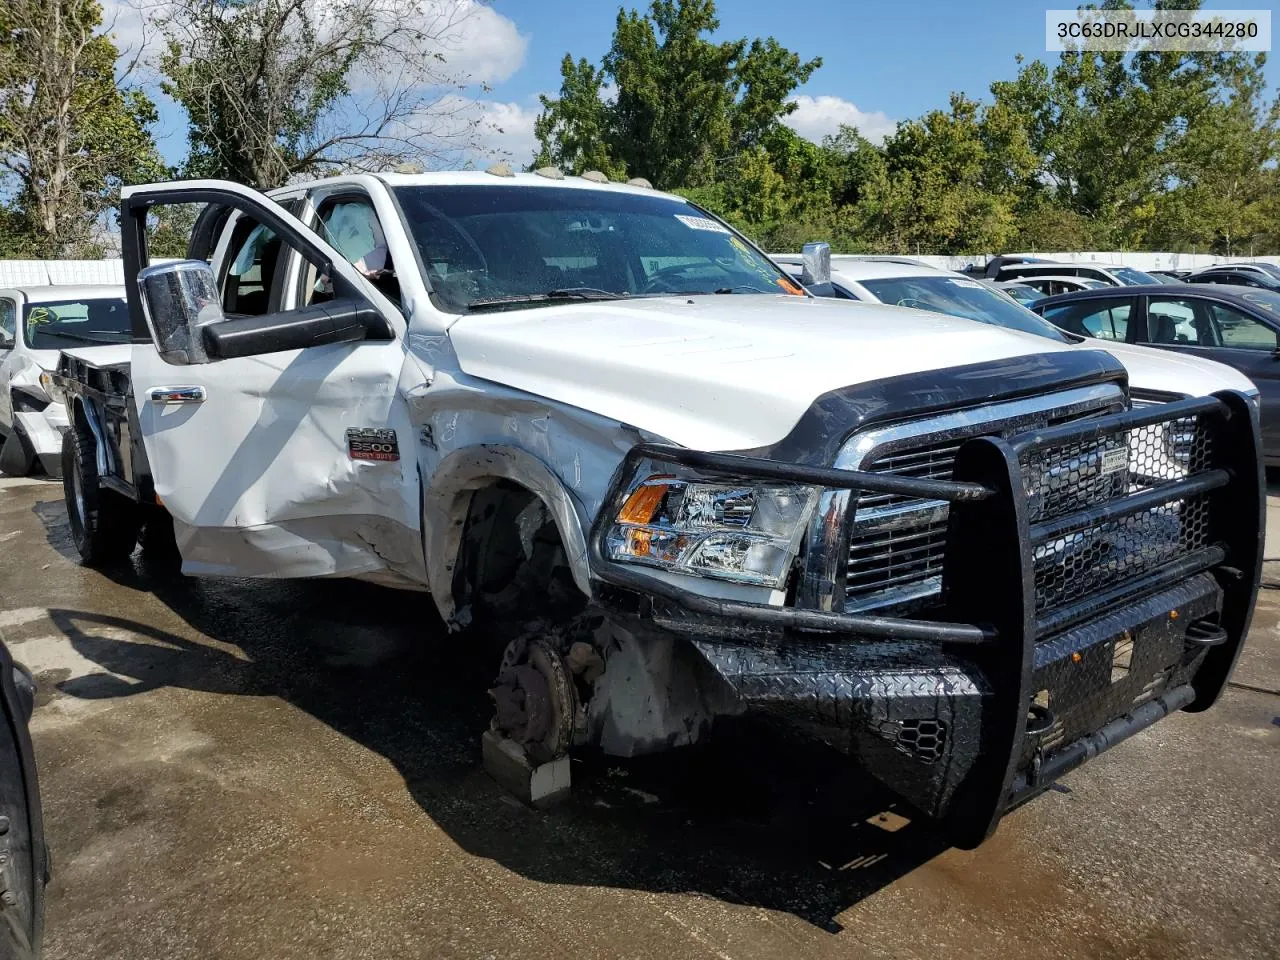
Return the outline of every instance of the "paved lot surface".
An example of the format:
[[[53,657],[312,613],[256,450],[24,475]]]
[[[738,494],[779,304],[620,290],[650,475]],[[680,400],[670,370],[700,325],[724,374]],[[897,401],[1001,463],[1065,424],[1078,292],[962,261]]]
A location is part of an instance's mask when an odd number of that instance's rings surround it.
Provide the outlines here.
[[[792,744],[748,740],[748,730],[717,747],[640,763],[576,762],[574,799],[552,812],[532,812],[502,794],[478,768],[478,734],[487,719],[481,680],[447,640],[427,600],[352,583],[157,581],[140,568],[107,576],[75,565],[57,484],[0,481],[0,632],[38,676],[42,691],[33,724],[54,865],[45,948],[49,959],[490,957],[791,958],[797,957],[1258,958],[1280,955],[1280,590],[1266,593],[1234,686],[1212,712],[1172,717],[1066,778],[1059,787],[1006,819],[995,838],[977,852],[954,852],[919,822],[891,832],[870,823],[893,801],[826,754]]]

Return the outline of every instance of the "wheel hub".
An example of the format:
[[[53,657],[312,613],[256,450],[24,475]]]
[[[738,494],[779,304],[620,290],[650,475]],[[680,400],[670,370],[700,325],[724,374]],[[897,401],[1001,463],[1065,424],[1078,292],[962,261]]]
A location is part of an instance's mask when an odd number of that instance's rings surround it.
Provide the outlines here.
[[[569,672],[558,652],[543,639],[521,637],[511,642],[505,651],[495,686],[488,691],[495,707],[494,730],[520,744],[534,761],[544,762],[565,754],[572,742],[576,696]]]

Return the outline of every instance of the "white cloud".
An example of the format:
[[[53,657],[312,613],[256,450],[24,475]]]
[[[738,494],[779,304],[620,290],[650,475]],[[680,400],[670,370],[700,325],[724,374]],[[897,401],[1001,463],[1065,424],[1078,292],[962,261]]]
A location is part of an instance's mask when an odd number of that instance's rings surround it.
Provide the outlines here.
[[[538,148],[538,143],[534,133],[534,122],[540,112],[540,106],[525,107],[515,102],[479,101],[477,105],[479,109],[481,122],[477,130],[479,137],[479,152],[486,158],[508,158],[511,162],[524,166],[532,159]]]
[[[519,103],[490,100],[478,100],[471,103],[470,112],[478,121],[475,130],[475,148],[470,153],[473,160],[481,164],[505,159],[518,168],[523,167],[531,161],[538,148],[537,140],[534,134],[534,122],[541,110],[534,100],[531,107]]]
[[[782,119],[784,123],[805,138],[818,143],[826,136],[837,134],[842,125],[856,127],[863,137],[878,144],[896,129],[897,122],[881,111],[865,112],[851,102],[835,96],[825,95],[814,97],[806,95],[790,97],[789,102],[796,104],[796,109]]]
[[[445,54],[447,66],[450,70],[462,74],[472,83],[497,84],[508,79],[523,66],[530,38],[521,34],[513,21],[499,13],[489,5],[471,0],[425,0],[424,6],[456,5],[465,15],[449,45],[452,49]]]
[[[467,140],[471,146],[458,150],[446,150],[441,158],[449,166],[467,163],[482,166],[498,161],[507,161],[519,169],[528,164],[537,150],[534,122],[541,109],[535,96],[525,103],[468,98],[450,93],[432,105],[422,116],[425,125],[438,131],[444,143]]]
[[[457,81],[476,84],[498,84],[508,79],[523,66],[530,38],[521,33],[514,22],[481,0],[419,0],[416,4],[402,0],[369,0],[369,8],[398,18],[403,25],[405,8],[417,7],[416,25],[426,35],[436,37],[444,60],[441,71]],[[122,67],[135,59],[144,46],[153,54],[157,37],[155,23],[172,8],[168,0],[103,0],[103,31],[109,33],[120,50]],[[343,5],[332,0],[314,0],[323,24],[327,7]]]
[[[121,66],[126,67],[139,56],[143,49],[152,38],[153,31],[148,27],[148,17],[140,3],[135,0],[102,0],[102,32],[109,35],[119,51]]]

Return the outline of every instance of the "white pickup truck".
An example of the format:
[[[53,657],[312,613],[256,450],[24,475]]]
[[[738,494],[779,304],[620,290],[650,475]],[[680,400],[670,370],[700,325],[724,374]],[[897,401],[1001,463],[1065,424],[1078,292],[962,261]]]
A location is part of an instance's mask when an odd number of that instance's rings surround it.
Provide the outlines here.
[[[694,742],[722,715],[758,712],[795,725],[853,757],[967,845],[982,841],[1005,813],[1078,764],[1176,709],[1206,709],[1225,686],[1249,625],[1259,577],[1263,498],[1256,411],[1239,391],[1132,409],[1124,368],[1108,354],[935,313],[825,300],[808,296],[746,239],[693,204],[637,184],[495,169],[488,172],[343,176],[263,195],[230,182],[194,181],[126,188],[121,218],[133,342],[108,362],[66,350],[57,382],[69,405],[64,482],[75,542],[88,563],[119,561],[142,542],[192,575],[365,578],[428,591],[462,644],[503,629],[492,730],[541,769],[583,743],[625,756]],[[147,221],[155,205],[204,203],[185,262],[148,267]],[[534,628],[511,630],[512,611]]]

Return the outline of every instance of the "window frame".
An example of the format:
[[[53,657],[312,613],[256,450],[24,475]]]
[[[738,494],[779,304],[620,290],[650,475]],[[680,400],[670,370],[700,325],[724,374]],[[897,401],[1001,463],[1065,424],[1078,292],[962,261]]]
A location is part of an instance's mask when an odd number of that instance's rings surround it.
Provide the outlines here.
[[[1048,304],[1036,312],[1047,322],[1071,335],[1085,337],[1085,342],[1094,341],[1101,343],[1134,343],[1139,315],[1145,320],[1145,309],[1139,297],[1117,293],[1106,296],[1086,297],[1061,304]],[[1129,314],[1126,320],[1126,330],[1124,339],[1102,338],[1088,333],[1080,334],[1061,325],[1047,316],[1051,310],[1078,307],[1083,309],[1099,304],[1114,304],[1118,302],[1129,304]],[[1082,316],[1091,316],[1103,310],[1099,307],[1091,313],[1083,313]],[[1109,321],[1114,332],[1114,318],[1108,317]],[[1114,306],[1108,306],[1108,312],[1114,309]],[[1114,287],[1108,291],[1123,289]]]
[[[400,278],[401,268],[391,249],[391,238],[386,224],[380,215],[373,197],[368,191],[348,183],[315,188],[304,197],[299,198],[300,205],[305,204],[305,210],[297,215],[317,236],[334,246],[320,229],[323,222],[322,211],[343,202],[358,202],[368,207],[372,212],[383,234],[384,241],[387,245],[387,256],[396,267],[396,278]],[[294,259],[288,282],[289,309],[298,309],[307,305],[305,301],[308,286],[314,284],[314,277],[309,278],[309,273],[316,268],[302,257],[301,262]],[[404,311],[404,291],[402,287],[401,292],[401,310]],[[415,257],[413,269],[418,269],[418,262]],[[354,267],[352,261],[346,261]]]
[[[1212,315],[1216,307],[1233,312],[1269,331],[1276,339],[1276,345],[1269,348],[1240,346],[1227,343],[1221,335],[1222,331],[1222,323],[1216,316],[1212,316],[1212,320],[1217,327],[1219,338],[1223,339],[1223,343],[1214,349],[1239,350],[1255,355],[1264,354],[1275,355],[1280,352],[1280,325],[1273,324],[1255,313],[1246,310],[1237,304],[1222,300],[1205,298]]]
[[[1210,345],[1206,346],[1199,343],[1165,343],[1154,341],[1151,326],[1151,315],[1152,301],[1167,301],[1171,302],[1186,301],[1191,305],[1194,323],[1197,315],[1196,304],[1206,304],[1213,301],[1209,298],[1169,293],[1171,294],[1147,294],[1142,297],[1143,305],[1142,309],[1143,323],[1142,332],[1143,336],[1142,345],[1160,348],[1222,349],[1221,347]]]
[[[1231,301],[1210,295],[1195,295],[1183,296],[1148,294],[1143,297],[1143,345],[1160,348],[1169,347],[1199,350],[1225,350],[1240,351],[1253,356],[1269,354],[1280,357],[1280,318],[1276,323]],[[1221,323],[1213,314],[1213,307],[1221,307],[1235,312],[1275,333],[1277,338],[1277,347],[1272,349],[1235,346],[1224,342],[1216,345],[1186,344],[1158,344],[1150,337],[1150,308],[1152,299],[1187,300],[1202,304],[1208,312],[1210,322],[1214,325],[1216,334],[1221,338]]]
[[[231,266],[235,258],[232,249],[236,234],[244,221],[253,223],[240,242],[246,240],[256,226],[263,225],[262,221],[242,210],[232,210],[227,217],[213,253],[213,262],[217,264],[216,278],[224,314],[228,317],[263,316],[286,311],[295,307],[285,308],[282,303],[286,275],[289,271],[293,255],[299,252],[289,244],[287,237],[276,236],[281,245],[276,254],[276,262],[272,278],[271,288],[267,290],[266,309],[260,314],[229,313],[225,307],[226,285]],[[296,216],[299,198],[295,197],[276,201],[285,211]],[[240,248],[236,247],[234,252],[238,254]]]
[[[0,340],[0,351],[10,351],[18,347],[18,316],[20,312],[18,301],[14,298],[7,296],[0,296],[0,305],[8,304],[11,310],[10,314],[11,328],[6,331],[3,324],[0,320],[0,332],[9,333],[7,346]],[[0,306],[1,315],[4,307]]]

